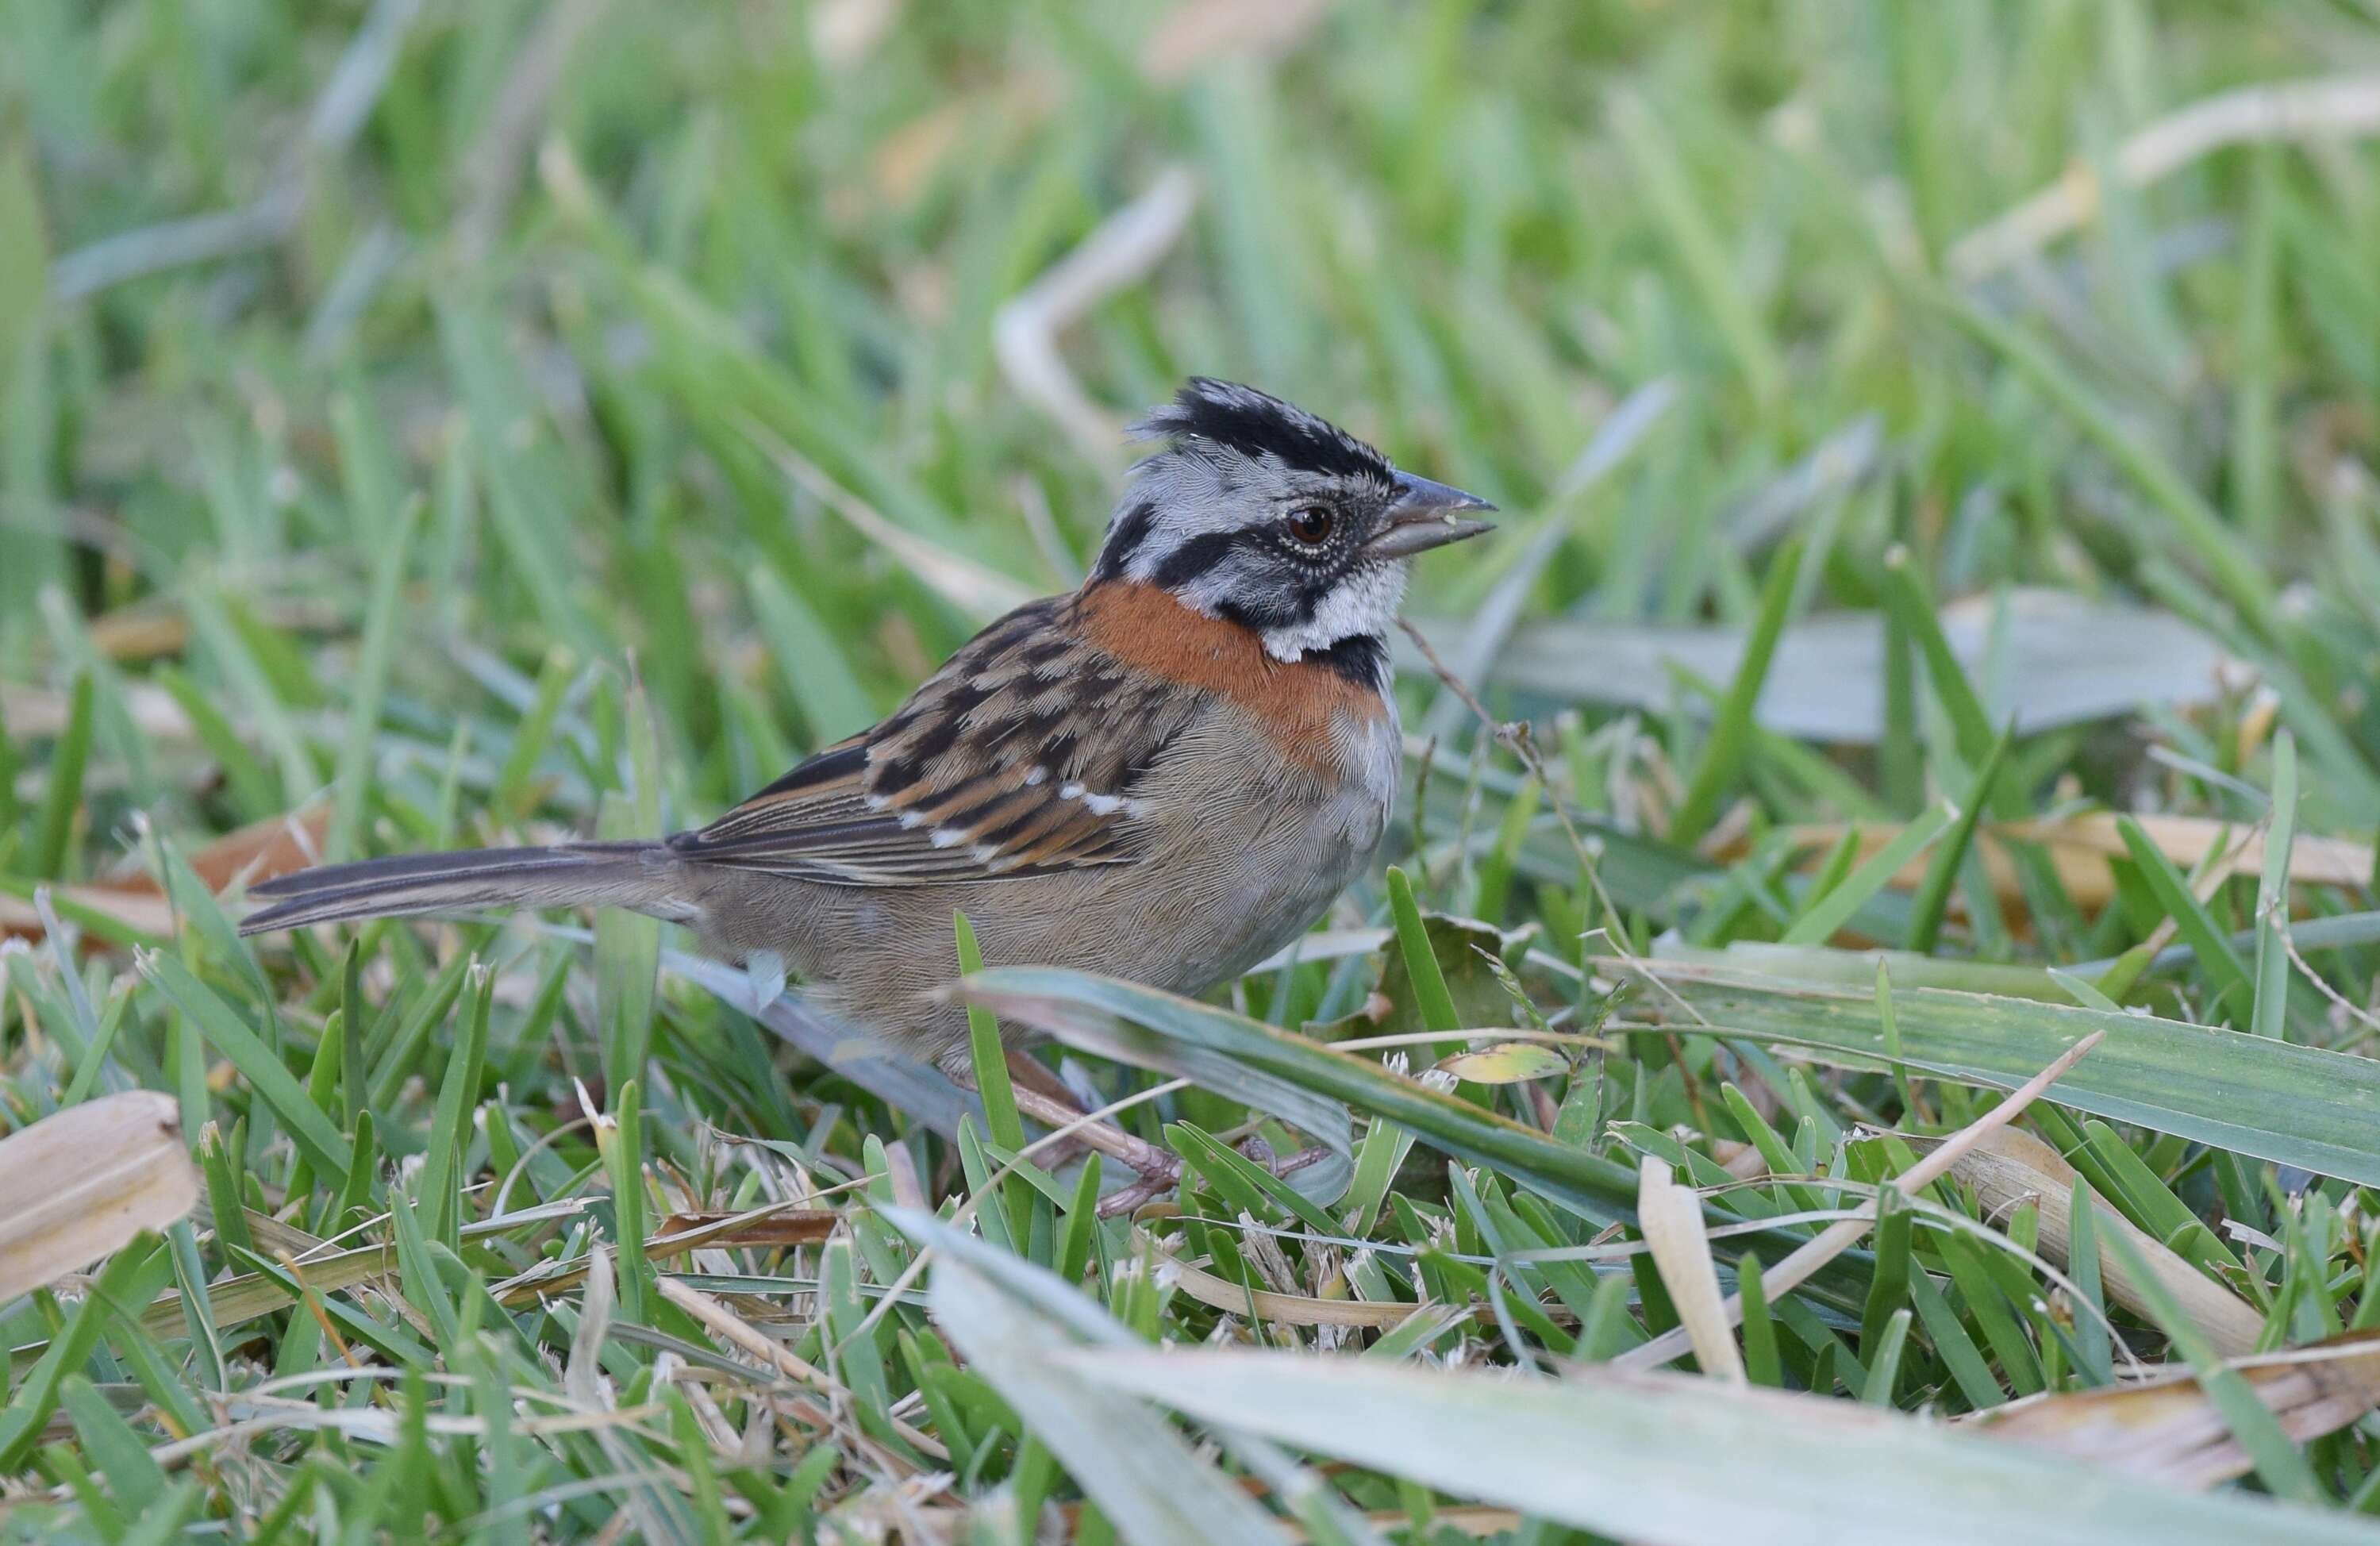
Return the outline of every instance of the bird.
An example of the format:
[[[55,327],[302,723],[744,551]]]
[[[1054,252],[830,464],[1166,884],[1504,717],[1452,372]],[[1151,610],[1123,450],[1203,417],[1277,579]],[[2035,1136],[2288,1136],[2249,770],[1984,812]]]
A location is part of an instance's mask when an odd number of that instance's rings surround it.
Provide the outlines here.
[[[801,977],[805,997],[956,1077],[970,1066],[965,1015],[945,991],[959,976],[953,914],[965,911],[987,965],[1068,966],[1192,995],[1234,979],[1304,932],[1362,871],[1384,837],[1399,780],[1402,743],[1387,642],[1415,554],[1490,531],[1488,500],[1401,469],[1377,449],[1319,417],[1254,387],[1199,376],[1132,427],[1154,449],[1128,473],[1088,577],[1075,591],[1027,603],[984,627],[882,722],[820,750],[707,825],[655,841],[592,841],[371,858],[285,873],[249,888],[269,905],[241,920],[244,935],[343,920],[504,907],[620,907],[693,929],[707,953],[743,965],[768,952]]]

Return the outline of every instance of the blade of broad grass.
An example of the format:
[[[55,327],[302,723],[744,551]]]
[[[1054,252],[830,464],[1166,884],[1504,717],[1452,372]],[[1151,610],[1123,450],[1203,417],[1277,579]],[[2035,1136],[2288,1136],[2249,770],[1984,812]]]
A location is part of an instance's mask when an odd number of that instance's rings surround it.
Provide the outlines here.
[[[1003,1019],[1050,1033],[1067,1044],[1154,1071],[1190,1078],[1209,1090],[1280,1118],[1320,1143],[1342,1163],[1341,1190],[1352,1168],[1352,1132],[1347,1112],[1336,1098],[1312,1089],[1290,1071],[1248,1055],[1252,1049],[1278,1042],[1311,1045],[1269,1027],[1151,990],[1061,968],[992,968],[967,977],[953,990],[960,1002],[983,1008]]]
[[[1948,839],[1935,849],[1914,901],[1906,948],[1918,954],[1931,955],[1938,942],[1951,891],[2016,734],[2012,719],[1994,742],[1965,798],[1961,803]]]
[[[2118,817],[2118,831],[2156,900],[2173,920],[2181,935],[2196,948],[2199,962],[2222,1002],[2244,1002],[2253,992],[2247,969],[2231,947],[2227,937],[2194,894],[2190,882],[2130,815]]]
[[[1059,968],[1004,968],[979,973],[960,986],[961,997],[1085,1050],[1167,1072],[1183,1072],[1172,1061],[1155,1062],[1168,1049],[1208,1050],[1235,1075],[1208,1087],[1281,1115],[1343,1153],[1348,1130],[1342,1101],[1402,1127],[1460,1159],[1518,1175],[1597,1222],[1610,1222],[1633,1211],[1638,1177],[1628,1166],[1572,1148],[1491,1112],[1392,1074],[1377,1065],[1211,1006],[1111,979]],[[1285,1103],[1304,1117],[1241,1093],[1257,1079],[1268,1095],[1278,1086],[1292,1096]]]
[[[418,1190],[422,1205],[424,1234],[452,1249],[459,1248],[461,1165],[471,1137],[470,1119],[485,1063],[495,973],[475,963],[469,1009],[462,1018],[457,1042],[447,1056],[431,1124]]]
[[[570,501],[582,483],[540,430],[534,394],[502,345],[508,330],[473,302],[448,301],[436,309],[437,332],[450,377],[458,390],[468,422],[469,445],[487,492],[486,507],[507,560],[548,628],[587,658],[602,654],[601,639],[574,598]]]
[[[2083,1303],[2075,1318],[2074,1336],[2082,1369],[2095,1384],[2105,1385],[2113,1382],[2111,1340],[2106,1320],[2106,1297],[2102,1288],[2096,1199],[2084,1177],[2076,1174],[2069,1187],[2067,1260],[2069,1273]]]
[[[530,704],[514,730],[513,739],[497,776],[492,799],[497,809],[516,816],[527,814],[536,802],[531,782],[539,761],[547,752],[554,723],[577,676],[575,655],[567,649],[558,645],[549,650],[541,662]]]
[[[2138,1284],[2146,1309],[2197,1373],[2201,1387],[2241,1446],[2253,1460],[2260,1479],[2277,1495],[2303,1504],[2321,1505],[2327,1498],[2305,1455],[2243,1375],[2225,1361],[2195,1321],[2186,1313],[2159,1276],[2151,1271],[2125,1232],[2108,1230],[2105,1246]]]
[[[1849,924],[1861,908],[1880,893],[1908,862],[1922,853],[1953,823],[1950,810],[1938,805],[1901,829],[1880,850],[1852,870],[1833,891],[1813,901],[1806,910],[1787,929],[1779,943],[1788,946],[1821,946]]]
[[[54,1339],[0,1411],[0,1474],[14,1474],[37,1439],[57,1400],[64,1377],[80,1369],[93,1353],[113,1317],[132,1315],[153,1296],[171,1275],[171,1253],[163,1238],[145,1236],[111,1256],[60,1335]]]
[[[615,1116],[603,1156],[613,1196],[614,1244],[619,1303],[623,1315],[643,1324],[651,1269],[645,1249],[648,1200],[644,1178],[644,1143],[640,1082],[631,1079],[613,1092]]]
[[[994,1014],[971,1003],[966,1009],[972,1064],[991,1140],[1011,1153],[1022,1150],[1026,1140]],[[964,910],[953,913],[958,968],[963,978],[983,970],[983,964],[977,936]]]
[[[971,1065],[991,1141],[1011,1156],[1024,1149],[1026,1139],[996,1016],[984,1008],[971,1004],[966,1009]],[[962,978],[981,970],[983,966],[978,941],[965,912],[953,910],[953,923],[957,965]],[[994,1190],[1004,1194],[1011,1240],[1023,1241],[1028,1237],[1032,1201],[1023,1187],[1007,1187],[1005,1182],[994,1182]]]
[[[2275,385],[2280,308],[2278,216],[2279,148],[2267,146],[2251,152],[2250,198],[2243,239],[2238,347],[2239,379],[2233,396],[2228,478],[2235,522],[2256,542],[2268,545],[2276,536],[2279,516]]]
[[[1692,848],[1718,818],[1722,800],[1740,780],[1753,733],[1755,710],[1777,645],[1794,605],[1803,548],[1797,539],[1783,545],[1774,556],[1741,662],[1718,709],[1683,797],[1670,824],[1668,839],[1678,846]]]
[[[2275,590],[2264,572],[2214,508],[2163,458],[2143,444],[2045,347],[1972,300],[1953,293],[1940,293],[1936,299],[1952,322],[2000,357],[2046,396],[2130,479],[2144,498],[2163,514],[2254,632],[2267,639],[2281,638]]]
[[[165,1489],[165,1475],[143,1442],[87,1378],[76,1373],[66,1378],[61,1386],[61,1402],[74,1424],[84,1449],[108,1481],[112,1496],[131,1516],[138,1517],[153,1505]]]
[[[1087,1382],[1434,1487],[1621,1539],[1905,1543],[2152,1539],[2169,1543],[2361,1541],[2366,1526],[2334,1515],[2226,1496],[2184,1495],[1919,1420],[1807,1395],[1728,1385],[1706,1379],[1579,1368],[1562,1380],[1287,1354],[1227,1351],[1126,1352],[1101,1348],[1060,1355],[1066,1369]],[[1710,1456],[1727,1456],[1728,1485],[1713,1486]]]
[[[1775,399],[1784,384],[1784,369],[1774,344],[1743,287],[1712,223],[1705,201],[1690,182],[1665,127],[1633,89],[1613,94],[1608,120],[1625,156],[1632,179],[1677,254],[1691,282],[1755,396],[1765,402]]]
[[[2149,1016],[1896,983],[1892,991],[1895,1029],[1909,1064],[1937,1077],[2007,1089],[2018,1086],[2087,1034],[2102,1030],[2106,1042],[2056,1087],[2057,1104],[2360,1184],[2380,1184],[2379,1065],[2367,1058]],[[1691,1028],[1801,1047],[1849,1067],[1878,1066],[1886,1053],[1886,1036],[1871,992],[1765,978],[1716,964],[1597,960],[1597,969],[1615,976],[1657,975],[1666,991],[1645,997],[1644,1005],[1668,1016],[1671,993],[1693,1016]]]
[[[377,553],[355,672],[348,693],[346,733],[340,750],[333,789],[333,812],[324,838],[324,858],[335,861],[354,857],[371,784],[371,758],[396,639],[399,610],[414,542],[427,507],[424,501],[412,499],[399,512],[376,512],[367,517],[384,533]],[[334,416],[342,432],[343,459],[356,465],[369,459],[354,442],[365,432],[352,424],[353,408]]]
[[[802,712],[815,742],[820,745],[867,727],[876,718],[869,699],[853,673],[841,645],[801,597],[771,568],[754,568],[748,585],[755,618],[769,639],[771,658],[783,683]]]
[[[239,1014],[171,955],[154,952],[140,958],[144,972],[183,1016],[183,1036],[200,1035],[226,1058],[307,1153],[319,1176],[345,1175],[353,1158],[346,1139],[277,1055],[241,1018]]]
[[[1980,762],[1992,738],[1991,719],[1960,663],[1917,573],[1908,548],[1897,545],[1884,555],[1883,603],[1903,634],[1914,641],[1925,663],[1928,682],[1949,722],[1961,754]]]
[[[930,1311],[975,1371],[1002,1395],[1038,1439],[1049,1445],[1086,1491],[1136,1546],[1205,1546],[1211,1542],[1271,1539],[1271,1519],[1244,1491],[1198,1457],[1162,1418],[1135,1399],[1084,1383],[1062,1371],[1054,1360],[1075,1345],[1059,1325],[1036,1317],[967,1265],[945,1259],[935,1267],[929,1293]]]
[[[609,1088],[614,1090],[642,1075],[651,1050],[662,927],[657,919],[618,907],[600,909],[595,923],[598,1016],[605,1036],[604,1068]],[[598,835],[606,840],[657,837],[659,834],[646,828],[634,798],[613,791],[603,794],[599,807]]]
[[[1892,812],[1906,819],[1919,810],[1925,799],[1924,753],[1919,736],[1917,684],[1917,641],[1901,607],[1888,601],[1881,609],[1882,634],[1882,709],[1877,756],[1880,789]],[[1897,542],[1889,552],[1906,556],[1906,547]]]
[[[917,1210],[895,1207],[882,1210],[885,1217],[920,1247],[971,1273],[1036,1321],[1055,1350],[1082,1345],[1135,1350],[1146,1345],[1145,1338],[1071,1285],[1074,1281],[1008,1253]],[[1365,1519],[1304,1467],[1266,1441],[1250,1434],[1228,1432],[1220,1435],[1224,1448],[1249,1471],[1265,1481],[1318,1541],[1338,1542],[1342,1546],[1387,1546]]]
[[[36,596],[67,568],[67,550],[51,498],[52,427],[56,410],[51,367],[52,305],[48,237],[54,227],[42,199],[42,140],[20,116],[0,140],[0,624],[27,616]]]
[[[82,802],[83,782],[92,740],[95,682],[91,671],[77,672],[71,689],[67,721],[52,749],[35,823],[30,858],[35,876],[64,879],[72,847],[75,816]]]
[[[1390,865],[1385,875],[1396,936],[1415,996],[1415,1008],[1426,1029],[1435,1031],[1451,1031],[1461,1029],[1462,1023],[1431,944],[1408,877],[1400,868]],[[1437,1050],[1440,1056],[1461,1050],[1461,1042],[1440,1043]]]
[[[2277,1038],[2285,1035],[2290,968],[2286,936],[2289,924],[2289,864],[2295,834],[2298,797],[2298,764],[2294,736],[2285,728],[2277,735],[2273,752],[2272,809],[2256,901],[2253,995],[2251,1024],[2254,1034]]]

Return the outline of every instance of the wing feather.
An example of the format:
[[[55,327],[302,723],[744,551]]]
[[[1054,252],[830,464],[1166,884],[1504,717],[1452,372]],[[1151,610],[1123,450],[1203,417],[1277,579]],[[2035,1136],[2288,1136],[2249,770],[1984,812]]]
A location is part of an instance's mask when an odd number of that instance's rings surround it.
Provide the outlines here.
[[[902,707],[874,729],[824,749],[705,828],[671,838],[672,848],[689,860],[834,883],[892,886],[1010,878],[1125,860],[1135,855],[1142,806],[1136,791],[1203,706],[1205,694],[1134,674],[1082,636],[1071,597],[1030,603],[990,626],[958,652]]]

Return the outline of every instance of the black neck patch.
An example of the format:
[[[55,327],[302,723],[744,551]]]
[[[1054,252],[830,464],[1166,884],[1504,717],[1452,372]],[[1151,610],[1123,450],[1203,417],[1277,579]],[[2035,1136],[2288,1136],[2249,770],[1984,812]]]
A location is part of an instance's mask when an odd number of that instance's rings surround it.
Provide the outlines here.
[[[1114,519],[1105,538],[1093,572],[1093,579],[1114,579],[1122,578],[1130,562],[1148,537],[1157,512],[1154,503],[1144,500],[1135,505]]]
[[[1323,649],[1306,651],[1300,658],[1303,663],[1324,665],[1354,685],[1385,693],[1389,683],[1389,651],[1386,641],[1378,636],[1359,634],[1346,637]]]
[[[1291,469],[1342,478],[1370,478],[1387,485],[1394,477],[1390,462],[1375,448],[1315,415],[1252,387],[1194,376],[1179,390],[1173,402],[1154,411],[1136,427],[1142,433],[1206,442],[1253,459],[1270,456]]]

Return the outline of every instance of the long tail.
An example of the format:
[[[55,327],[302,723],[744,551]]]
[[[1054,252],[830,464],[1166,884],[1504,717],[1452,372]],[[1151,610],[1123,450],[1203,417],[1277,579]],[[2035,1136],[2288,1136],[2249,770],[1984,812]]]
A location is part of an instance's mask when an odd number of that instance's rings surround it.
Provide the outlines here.
[[[250,895],[271,899],[274,904],[242,919],[238,931],[245,935],[337,920],[501,907],[617,906],[674,921],[689,919],[693,908],[674,883],[675,866],[662,844],[625,842],[461,851],[382,858],[319,867],[270,879],[250,887]]]

